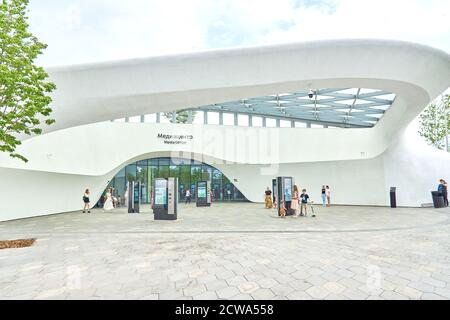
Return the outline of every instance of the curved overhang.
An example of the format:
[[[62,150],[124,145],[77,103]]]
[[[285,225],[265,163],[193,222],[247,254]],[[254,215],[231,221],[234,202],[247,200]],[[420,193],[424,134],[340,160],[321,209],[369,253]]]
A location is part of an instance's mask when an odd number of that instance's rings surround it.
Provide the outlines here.
[[[18,151],[31,159],[27,165],[0,156],[1,166],[36,170],[97,175],[101,175],[133,158],[146,153],[172,150],[196,153],[234,163],[255,164],[290,163],[373,159],[387,150],[394,136],[402,130],[436,97],[450,86],[450,55],[426,46],[397,41],[375,40],[334,40],[261,47],[221,50],[198,53],[49,69],[51,79],[58,85],[53,102],[55,125],[47,127],[44,135],[24,141]],[[96,123],[119,118],[181,109],[286,92],[294,92],[308,88],[368,88],[390,92],[396,95],[395,101],[375,127],[360,129],[309,129],[225,128],[218,126],[203,126]],[[200,141],[194,146],[175,146],[160,144],[154,135],[158,132],[196,134]],[[71,144],[76,151],[89,144],[86,148],[96,153],[95,159],[100,164],[80,165],[69,160],[73,153],[61,144]],[[107,139],[130,145],[112,160],[103,162],[101,142]],[[252,145],[270,144],[278,146],[276,150],[252,153],[244,146],[239,150],[246,150],[246,155],[227,151],[241,141],[242,136]],[[307,152],[300,152],[285,145],[300,140]],[[126,142],[136,136],[152,137],[136,146]]]
[[[57,85],[53,105],[56,124],[47,128],[46,132],[113,119],[201,106],[274,94],[282,92],[294,92],[308,88],[358,88],[362,87],[389,91],[412,102],[404,116],[409,120],[415,117],[425,105],[450,86],[450,56],[443,52],[426,46],[404,42],[381,40],[333,40],[270,46],[220,50],[198,53],[75,66],[49,69],[50,77]]]

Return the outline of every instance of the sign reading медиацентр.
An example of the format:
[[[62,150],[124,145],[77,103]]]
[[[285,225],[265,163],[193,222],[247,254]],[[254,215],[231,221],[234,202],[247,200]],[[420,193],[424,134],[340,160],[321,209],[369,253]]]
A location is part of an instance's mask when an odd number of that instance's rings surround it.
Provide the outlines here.
[[[183,144],[182,145],[186,144],[194,139],[194,136],[192,135],[174,135],[162,134],[158,134],[158,139],[162,139],[164,140],[164,144],[177,145]]]

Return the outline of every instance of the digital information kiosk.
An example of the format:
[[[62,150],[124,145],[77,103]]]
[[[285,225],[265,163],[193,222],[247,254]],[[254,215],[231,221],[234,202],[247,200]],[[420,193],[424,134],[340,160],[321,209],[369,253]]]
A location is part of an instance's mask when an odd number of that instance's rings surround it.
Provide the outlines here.
[[[142,186],[141,182],[136,182],[132,181],[134,182],[128,182],[128,213],[140,213],[140,207],[142,196]]]
[[[178,202],[178,178],[170,178],[168,179],[155,179],[154,186],[154,207],[153,211],[155,220],[177,220]]]
[[[210,190],[210,183],[206,181],[202,181],[197,183],[197,207],[210,207],[211,205],[211,198],[209,190]]]
[[[293,178],[291,177],[278,177],[277,180],[277,188],[276,192],[277,196],[277,205],[278,213],[281,217],[280,210],[283,201],[288,214],[289,216],[291,213],[292,194],[293,186]]]

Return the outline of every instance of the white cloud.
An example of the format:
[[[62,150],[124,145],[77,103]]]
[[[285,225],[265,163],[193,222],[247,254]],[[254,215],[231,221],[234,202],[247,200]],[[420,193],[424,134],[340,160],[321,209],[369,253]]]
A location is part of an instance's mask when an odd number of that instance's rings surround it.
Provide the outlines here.
[[[333,39],[338,38],[379,38],[405,40],[423,43],[439,47],[450,52],[450,1],[444,0],[433,0],[429,1],[417,0],[384,0],[372,1],[350,0],[339,0],[334,12],[326,14],[320,7],[299,8],[294,15],[295,22],[293,27],[286,31],[275,31],[263,37],[265,42],[281,42],[299,40]]]
[[[32,29],[41,40],[50,45],[40,62],[46,66],[128,58],[203,50],[210,48],[338,38],[382,38],[406,40],[432,45],[450,52],[450,0],[381,0],[377,1],[361,0],[245,0],[159,0],[59,0],[31,0],[30,21]]]

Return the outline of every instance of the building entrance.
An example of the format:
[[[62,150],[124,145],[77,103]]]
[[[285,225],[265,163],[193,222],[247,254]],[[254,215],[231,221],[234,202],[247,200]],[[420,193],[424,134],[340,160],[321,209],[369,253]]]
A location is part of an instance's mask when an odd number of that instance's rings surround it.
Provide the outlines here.
[[[161,178],[168,179],[169,177],[178,178],[179,188],[178,200],[183,203],[186,198],[186,192],[190,189],[192,202],[195,203],[198,196],[197,183],[203,181],[208,182],[213,196],[213,201],[219,202],[224,201],[239,202],[248,201],[245,197],[221,171],[209,165],[189,159],[173,158],[155,158],[141,161],[131,164],[123,168],[111,181],[108,188],[114,188],[114,197],[124,199],[126,192],[128,182],[140,182],[142,193],[142,204],[151,204],[154,197],[154,185],[155,179]],[[99,204],[101,207],[101,200]]]

